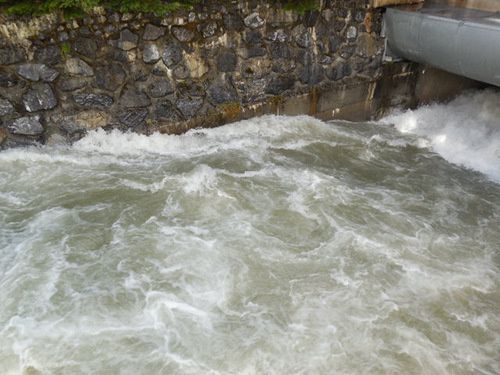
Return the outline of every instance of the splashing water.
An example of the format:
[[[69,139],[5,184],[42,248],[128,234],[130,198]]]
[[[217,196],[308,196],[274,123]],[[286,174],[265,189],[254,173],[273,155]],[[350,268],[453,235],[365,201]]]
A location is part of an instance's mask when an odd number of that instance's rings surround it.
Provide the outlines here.
[[[436,105],[390,116],[379,124],[324,123],[307,117],[262,117],[215,129],[194,131],[178,136],[92,132],[71,147],[46,147],[10,150],[0,153],[0,374],[398,374],[500,374],[500,254],[500,195],[498,155],[500,116],[494,104],[500,97],[496,92],[482,92],[464,96],[447,105]]]

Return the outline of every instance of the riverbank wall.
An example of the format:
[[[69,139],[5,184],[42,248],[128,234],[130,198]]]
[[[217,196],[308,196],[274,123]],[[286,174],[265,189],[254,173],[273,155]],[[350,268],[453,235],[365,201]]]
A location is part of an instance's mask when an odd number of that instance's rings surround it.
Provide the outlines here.
[[[0,143],[2,148],[39,143],[73,142],[94,128],[117,129],[148,134],[155,132],[178,134],[197,127],[210,127],[263,114],[312,115],[322,119],[366,120],[379,117],[395,106],[410,107],[435,100],[445,100],[464,89],[481,85],[475,82],[408,62],[384,62],[384,40],[382,30],[383,8],[373,8],[367,0],[339,1],[321,1],[320,9],[301,13],[281,4],[262,1],[234,2],[205,2],[188,11],[178,11],[162,17],[146,14],[122,14],[99,9],[82,19],[67,19],[55,14],[31,18],[0,15]]]

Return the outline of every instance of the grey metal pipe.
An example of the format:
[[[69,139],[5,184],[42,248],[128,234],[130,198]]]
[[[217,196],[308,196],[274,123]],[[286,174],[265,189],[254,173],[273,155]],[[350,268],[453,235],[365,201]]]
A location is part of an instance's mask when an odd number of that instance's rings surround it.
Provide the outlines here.
[[[500,87],[500,13],[495,13],[455,8],[448,9],[439,7],[429,9],[423,8],[418,11],[411,11],[389,8],[384,17],[388,53],[406,59],[428,65],[453,73]]]

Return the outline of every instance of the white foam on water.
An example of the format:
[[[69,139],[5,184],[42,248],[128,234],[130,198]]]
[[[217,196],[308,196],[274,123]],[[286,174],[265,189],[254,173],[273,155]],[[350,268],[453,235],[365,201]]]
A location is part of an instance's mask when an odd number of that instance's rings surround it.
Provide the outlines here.
[[[415,110],[397,111],[383,119],[382,123],[394,124],[399,131],[425,137],[420,146],[429,146],[447,160],[452,163],[457,164],[482,172],[497,182],[500,182],[500,92],[492,90],[486,90],[481,92],[474,92],[460,96],[446,104],[434,104],[421,107]]]
[[[463,106],[453,102],[449,107],[418,110],[395,118],[416,118],[417,138],[388,126],[377,127],[372,124],[325,123],[308,117],[265,116],[214,129],[195,130],[179,136],[156,134],[151,136],[95,130],[71,147],[42,147],[0,152],[0,373],[151,374],[225,374],[482,373],[499,374],[500,320],[497,313],[500,282],[496,255],[500,241],[500,191],[498,185],[470,179],[471,171],[455,168],[425,148],[407,150],[408,143],[443,141],[442,132],[420,121],[436,119],[424,111],[450,111]],[[484,123],[494,124],[494,109],[488,107]],[[460,129],[450,122],[445,130],[458,135]],[[489,98],[491,93],[472,94]]]

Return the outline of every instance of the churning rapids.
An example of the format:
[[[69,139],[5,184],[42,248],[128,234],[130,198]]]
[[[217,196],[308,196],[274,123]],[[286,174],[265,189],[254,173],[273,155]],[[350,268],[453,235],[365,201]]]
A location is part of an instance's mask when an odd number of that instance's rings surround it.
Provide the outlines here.
[[[0,374],[493,374],[500,371],[500,93],[485,91],[463,96],[446,105],[436,105],[394,114],[378,123],[324,123],[308,117],[262,117],[214,129],[198,130],[179,136],[92,132],[74,145],[8,150],[0,153]]]

